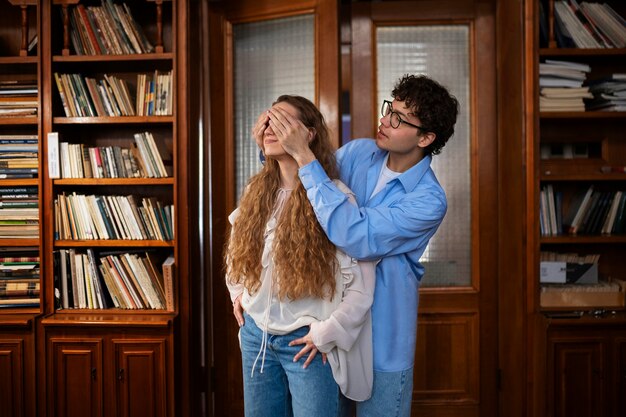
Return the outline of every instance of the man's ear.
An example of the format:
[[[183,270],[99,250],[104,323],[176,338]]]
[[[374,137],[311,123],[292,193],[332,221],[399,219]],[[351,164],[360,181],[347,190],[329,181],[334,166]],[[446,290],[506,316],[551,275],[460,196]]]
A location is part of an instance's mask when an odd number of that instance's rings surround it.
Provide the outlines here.
[[[436,134],[433,132],[427,132],[422,135],[419,138],[418,142],[418,146],[421,148],[425,148],[431,144],[433,143],[436,138]]]

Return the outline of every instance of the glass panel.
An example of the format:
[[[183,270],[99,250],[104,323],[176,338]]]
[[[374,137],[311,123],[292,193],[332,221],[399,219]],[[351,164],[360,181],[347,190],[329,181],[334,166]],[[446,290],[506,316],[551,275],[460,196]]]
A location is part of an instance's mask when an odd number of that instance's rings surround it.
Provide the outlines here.
[[[381,107],[383,100],[388,99],[397,80],[405,74],[424,74],[436,80],[449,89],[459,99],[460,111],[454,134],[440,155],[434,156],[432,167],[446,192],[448,200],[448,212],[439,230],[431,240],[422,258],[426,270],[421,286],[467,286],[471,284],[471,213],[470,134],[469,126],[470,104],[469,27],[465,25],[431,25],[427,26],[412,26],[378,27],[376,33],[377,59],[377,110]]]
[[[236,196],[240,196],[249,178],[260,170],[259,150],[250,133],[255,121],[264,109],[268,108],[280,94],[294,94],[303,96],[314,101],[315,82],[314,35],[314,15],[297,16],[251,23],[233,25],[235,118]]]

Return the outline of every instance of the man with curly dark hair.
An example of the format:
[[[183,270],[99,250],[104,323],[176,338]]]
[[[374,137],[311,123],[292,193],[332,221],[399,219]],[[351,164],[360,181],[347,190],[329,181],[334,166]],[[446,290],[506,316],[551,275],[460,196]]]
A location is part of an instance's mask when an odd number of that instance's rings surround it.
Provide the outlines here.
[[[439,154],[453,133],[458,113],[458,101],[440,84],[425,76],[406,75],[399,80],[392,92],[393,101],[383,101],[381,119],[376,138],[353,140],[337,151],[341,179],[356,195],[358,207],[350,203],[344,193],[335,186],[309,149],[306,139],[307,130],[298,120],[278,110],[271,110],[266,116],[281,145],[298,162],[300,178],[320,224],[333,243],[355,259],[377,260],[375,293],[372,309],[373,331],[374,377],[372,398],[356,404],[358,417],[391,416],[410,416],[414,359],[417,330],[418,292],[424,269],[419,261],[430,239],[441,224],[447,209],[446,195],[430,166],[433,155]]]

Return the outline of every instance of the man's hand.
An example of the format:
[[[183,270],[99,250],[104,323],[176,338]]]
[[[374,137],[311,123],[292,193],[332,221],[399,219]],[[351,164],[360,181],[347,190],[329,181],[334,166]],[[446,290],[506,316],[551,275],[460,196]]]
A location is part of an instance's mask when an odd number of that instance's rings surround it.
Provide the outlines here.
[[[235,300],[233,303],[233,313],[236,319],[239,326],[240,327],[244,325],[245,321],[243,315],[243,308],[241,304],[241,301],[242,295],[239,295]]]
[[[269,110],[269,124],[284,150],[295,159],[299,166],[301,167],[315,160],[315,156],[309,147],[309,143],[314,137],[316,133],[313,129],[308,128],[299,120],[290,115],[289,113],[277,107],[274,107]]]
[[[258,147],[263,150],[264,149],[263,142],[263,135],[268,126],[269,120],[269,111],[265,111],[261,113],[252,129],[252,134]]]
[[[294,346],[304,344],[305,346],[293,357],[293,362],[297,362],[300,358],[309,353],[309,354],[303,366],[304,369],[311,363],[318,351],[317,347],[315,345],[312,340],[310,333],[305,336],[301,338],[296,339],[289,343],[289,346]],[[327,355],[324,353],[322,353],[322,361],[325,365],[327,361]]]

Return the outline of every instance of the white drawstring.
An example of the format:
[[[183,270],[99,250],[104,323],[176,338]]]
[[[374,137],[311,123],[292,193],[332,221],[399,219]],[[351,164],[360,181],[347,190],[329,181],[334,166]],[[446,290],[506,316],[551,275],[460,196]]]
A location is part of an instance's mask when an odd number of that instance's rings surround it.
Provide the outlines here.
[[[263,331],[263,335],[260,349],[254,362],[251,372],[251,378],[253,378],[254,371],[258,360],[262,352],[262,362],[260,371],[261,375],[263,372],[266,353],[268,336],[268,331],[267,331],[269,320],[270,306],[272,295],[273,279],[270,282],[270,290],[268,293],[268,297],[267,304],[262,331]]]
[[[262,374],[263,372],[267,346],[268,336],[268,328],[270,313],[270,309],[273,292],[273,261],[272,264],[271,270],[269,274],[270,278],[270,287],[268,293],[266,308],[262,327],[263,335],[260,349],[254,362],[251,372],[251,378],[253,378],[254,371],[259,358],[262,354],[262,360],[260,372]],[[284,206],[285,202],[291,191],[290,189],[279,188],[274,209],[271,218],[276,219],[278,218]]]

